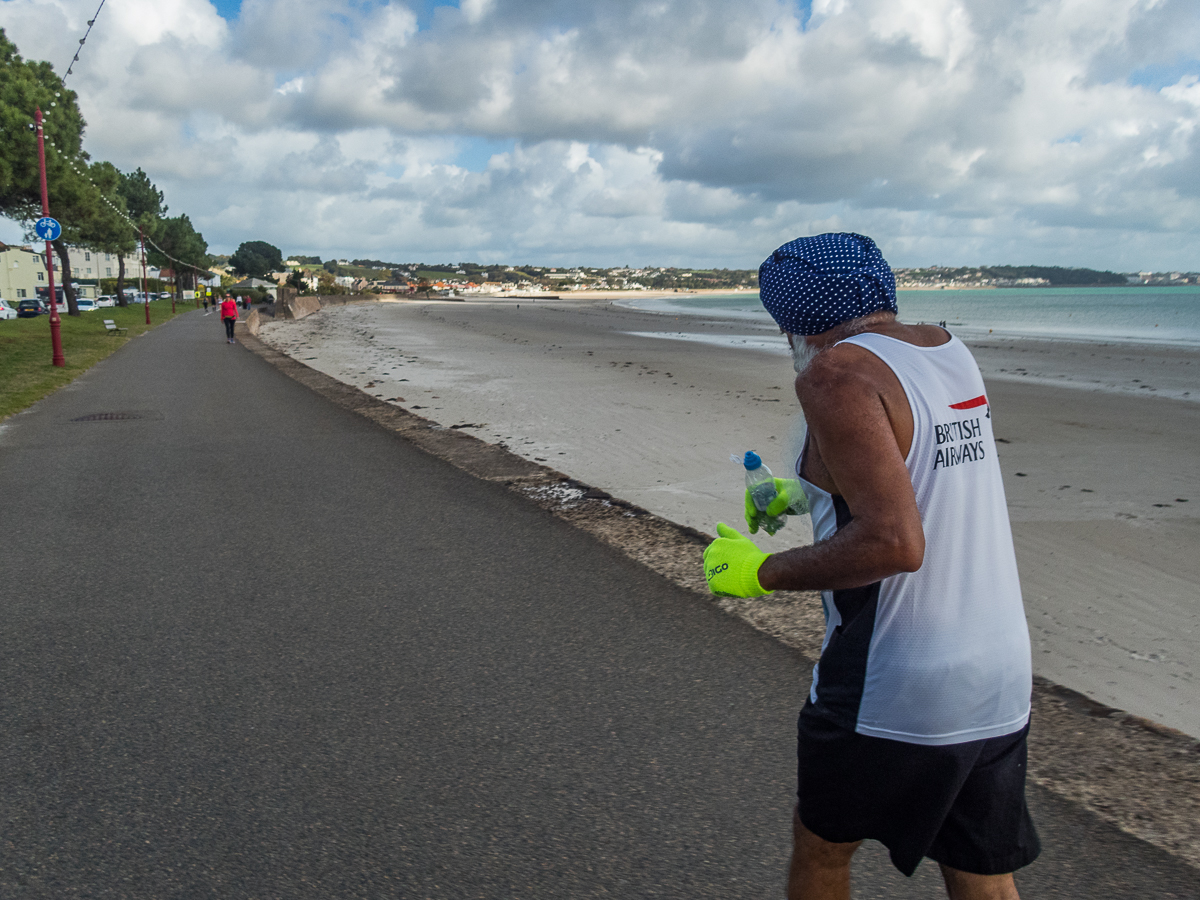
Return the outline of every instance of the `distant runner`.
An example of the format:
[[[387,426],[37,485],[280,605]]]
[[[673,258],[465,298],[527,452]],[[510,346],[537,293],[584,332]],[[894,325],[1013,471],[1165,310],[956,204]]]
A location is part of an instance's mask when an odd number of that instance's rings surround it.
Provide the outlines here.
[[[808,699],[799,716],[799,782],[788,898],[850,898],[850,858],[865,838],[884,843],[896,868],[910,876],[924,856],[937,861],[953,900],[1009,900],[1018,896],[1011,872],[1035,860],[1041,848],[1024,796],[1031,689],[1030,646],[989,406],[982,378],[969,349],[939,326],[899,324],[893,275],[873,241],[858,234],[823,234],[786,243],[760,266],[760,296],[793,348],[797,394],[808,426],[794,481],[777,479],[780,510],[802,489],[812,510],[815,544],[769,555],[724,523],[704,555],[706,575],[713,593],[750,598],[776,590],[821,590],[828,628]],[[747,524],[756,532],[759,513],[749,504]]]
[[[221,315],[223,321],[225,325],[228,343],[235,343],[234,336],[234,329],[238,316],[238,311],[236,302],[231,294],[226,294],[225,298],[220,305]]]

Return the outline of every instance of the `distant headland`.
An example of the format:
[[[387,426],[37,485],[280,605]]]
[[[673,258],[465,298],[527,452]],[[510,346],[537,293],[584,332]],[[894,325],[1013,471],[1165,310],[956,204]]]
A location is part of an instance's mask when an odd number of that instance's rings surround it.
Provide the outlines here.
[[[1012,266],[948,267],[935,265],[923,268],[893,268],[898,288],[907,289],[1046,287],[1122,287],[1132,285],[1174,285],[1200,284],[1200,272],[1151,272],[1121,273],[1083,268],[1072,268],[1052,266]]]
[[[758,270],[725,268],[544,266],[531,264],[392,262],[376,259],[330,259],[296,255],[287,258],[282,270],[267,276],[279,282],[321,293],[365,292],[392,293],[447,291],[458,293],[510,293],[514,291],[754,291],[758,289]],[[1121,287],[1133,285],[1200,285],[1200,272],[1142,272],[1130,273],[1052,266],[931,266],[919,268],[893,268],[898,289],[976,289],[1042,287]],[[213,273],[233,277],[229,257],[213,257]]]

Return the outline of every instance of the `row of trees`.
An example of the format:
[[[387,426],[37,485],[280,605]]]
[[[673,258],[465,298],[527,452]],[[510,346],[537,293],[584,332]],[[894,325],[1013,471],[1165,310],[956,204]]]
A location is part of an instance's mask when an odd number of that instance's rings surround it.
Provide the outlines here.
[[[63,233],[51,244],[61,264],[64,293],[70,314],[79,316],[67,248],[71,246],[118,255],[118,302],[124,305],[124,256],[133,253],[138,243],[138,226],[164,253],[147,244],[150,264],[176,269],[176,283],[183,288],[194,287],[196,276],[210,265],[206,242],[185,214],[168,218],[164,195],[141,169],[126,174],[107,161],[93,162],[82,146],[86,124],[78,106],[76,93],[66,88],[49,63],[22,60],[18,49],[0,28],[0,134],[0,214],[30,227],[42,215],[36,134],[33,124],[36,108],[43,110],[47,177],[52,215],[60,221]]]

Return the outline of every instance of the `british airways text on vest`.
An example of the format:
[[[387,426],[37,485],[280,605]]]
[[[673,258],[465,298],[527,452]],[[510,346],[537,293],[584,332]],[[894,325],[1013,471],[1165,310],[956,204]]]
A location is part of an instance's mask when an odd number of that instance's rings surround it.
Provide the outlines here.
[[[980,417],[944,423],[935,426],[935,435],[937,448],[933,469],[943,468],[980,460],[985,457],[984,442],[980,439],[983,433]]]

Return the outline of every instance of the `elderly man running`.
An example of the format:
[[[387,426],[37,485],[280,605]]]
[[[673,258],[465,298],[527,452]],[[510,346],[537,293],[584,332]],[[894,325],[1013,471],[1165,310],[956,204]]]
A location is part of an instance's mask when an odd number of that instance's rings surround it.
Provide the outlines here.
[[[815,544],[768,555],[723,522],[704,556],[710,587],[717,594],[752,598],[779,589],[821,591],[828,628],[808,699],[799,716],[799,784],[789,898],[849,898],[851,857],[865,838],[883,842],[897,868],[909,876],[925,856],[938,862],[953,900],[1018,897],[1011,872],[1034,861],[1041,848],[1023,796],[1031,688],[1030,645],[985,385],[969,349],[940,327],[898,323],[893,274],[872,240],[856,234],[823,234],[780,246],[760,267],[760,298],[794,348],[797,394],[808,426],[794,481],[778,480],[780,510],[802,490],[811,507]],[[757,531],[757,513],[747,512],[751,531]]]

